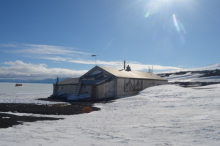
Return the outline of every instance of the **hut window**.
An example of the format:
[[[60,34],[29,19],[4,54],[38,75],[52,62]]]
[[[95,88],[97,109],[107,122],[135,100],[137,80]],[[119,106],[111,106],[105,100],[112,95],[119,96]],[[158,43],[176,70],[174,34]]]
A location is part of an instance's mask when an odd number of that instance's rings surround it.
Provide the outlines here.
[[[101,71],[99,70],[97,70],[93,72],[89,75],[96,75],[101,73]]]

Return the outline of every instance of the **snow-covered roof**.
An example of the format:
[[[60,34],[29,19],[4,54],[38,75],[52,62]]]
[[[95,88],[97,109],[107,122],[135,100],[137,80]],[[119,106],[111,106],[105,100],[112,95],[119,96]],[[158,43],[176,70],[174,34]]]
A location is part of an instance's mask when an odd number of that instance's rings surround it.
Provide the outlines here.
[[[131,71],[126,71],[123,69],[119,70],[119,69],[107,67],[103,67],[97,66],[98,67],[117,77],[126,78],[132,78],[147,79],[152,79],[163,80],[167,80],[155,74],[147,72],[144,72],[132,70],[132,69],[131,67]]]

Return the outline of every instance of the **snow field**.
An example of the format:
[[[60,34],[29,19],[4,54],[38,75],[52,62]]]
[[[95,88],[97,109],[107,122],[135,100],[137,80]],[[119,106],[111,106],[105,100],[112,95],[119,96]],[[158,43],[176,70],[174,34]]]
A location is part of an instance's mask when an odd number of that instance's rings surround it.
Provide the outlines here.
[[[126,98],[116,100],[115,102],[103,104],[101,103],[94,105],[101,108],[101,111],[97,111],[87,114],[64,116],[59,116],[55,115],[54,117],[64,117],[64,120],[52,121],[40,121],[32,123],[26,123],[9,128],[0,130],[0,137],[1,145],[67,145],[65,146],[74,145],[86,146],[90,145],[94,146],[113,145],[121,146],[126,145],[137,146],[135,145],[162,146],[166,145],[173,146],[189,146],[193,145],[204,146],[220,146],[220,84],[190,89],[192,88],[184,88],[173,85],[165,85],[148,88],[143,91],[138,95]],[[22,99],[20,95],[18,99]]]
[[[53,104],[56,102],[41,101],[35,99],[42,98],[46,98],[50,96],[52,94],[53,90],[53,85],[51,84],[40,84],[22,83],[22,86],[16,87],[15,88],[15,84],[11,83],[0,83],[0,103],[23,103],[42,104]]]

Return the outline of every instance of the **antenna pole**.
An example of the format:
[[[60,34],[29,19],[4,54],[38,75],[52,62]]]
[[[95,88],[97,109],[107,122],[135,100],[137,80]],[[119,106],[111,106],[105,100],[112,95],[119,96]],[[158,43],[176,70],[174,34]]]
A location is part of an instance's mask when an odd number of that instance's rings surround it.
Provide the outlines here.
[[[98,55],[92,55],[92,57],[95,57],[95,66],[96,64],[96,56]]]

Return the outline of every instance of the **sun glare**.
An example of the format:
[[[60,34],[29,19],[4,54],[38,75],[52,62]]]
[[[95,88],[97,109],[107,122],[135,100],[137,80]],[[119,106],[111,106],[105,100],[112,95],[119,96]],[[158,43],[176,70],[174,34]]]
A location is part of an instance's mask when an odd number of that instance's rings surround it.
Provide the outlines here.
[[[168,2],[172,0],[163,0],[164,2]]]
[[[184,45],[186,43],[185,38],[186,31],[184,27],[183,23],[180,16],[182,16],[177,12],[179,11],[174,11],[177,7],[181,6],[182,7],[187,8],[192,5],[189,5],[189,2],[191,2],[194,0],[151,0],[146,4],[146,8],[145,17],[146,18],[150,17],[154,15],[156,19],[153,20],[159,19],[164,20],[165,17],[167,19],[161,24],[165,29],[165,26],[171,28],[173,28],[177,33],[179,37],[180,42]],[[166,23],[171,20],[172,23]],[[169,24],[169,26],[167,25],[164,24]],[[167,15],[168,14],[170,15]]]

